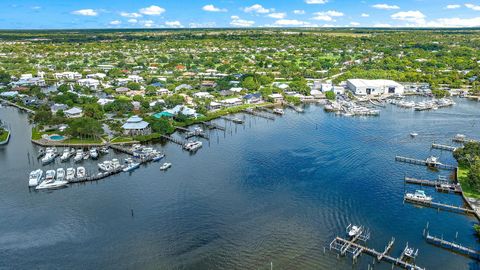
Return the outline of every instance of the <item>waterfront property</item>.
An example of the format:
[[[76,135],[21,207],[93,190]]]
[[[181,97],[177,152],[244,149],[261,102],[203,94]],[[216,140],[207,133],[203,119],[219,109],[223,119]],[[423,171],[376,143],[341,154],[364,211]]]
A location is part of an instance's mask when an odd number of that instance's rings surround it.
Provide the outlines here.
[[[137,116],[133,116],[128,119],[127,119],[126,123],[122,125],[122,127],[124,135],[134,136],[143,135],[147,135],[151,133],[151,129],[148,122],[144,121],[141,117]]]
[[[394,81],[390,80],[375,80],[353,79],[347,80],[347,85],[348,89],[352,91],[356,95],[362,96],[369,95],[397,94],[404,94],[404,86]]]

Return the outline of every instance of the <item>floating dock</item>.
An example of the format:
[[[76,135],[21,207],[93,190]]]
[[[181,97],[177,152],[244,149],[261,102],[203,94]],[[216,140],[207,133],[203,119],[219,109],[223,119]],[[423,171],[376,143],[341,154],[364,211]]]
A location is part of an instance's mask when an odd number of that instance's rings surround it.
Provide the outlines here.
[[[400,156],[396,156],[395,159],[396,161],[401,162],[417,165],[427,166],[440,169],[451,170],[455,170],[456,168],[456,166],[451,165],[447,164],[443,164],[438,162],[433,164],[428,163],[427,160],[423,160],[411,158]]]
[[[458,184],[451,183],[447,181],[435,180],[426,180],[408,177],[404,177],[405,183],[418,185],[422,186],[426,186],[433,187],[435,188],[437,192],[445,192],[450,193],[450,192],[458,194],[462,194],[462,189],[460,185]]]
[[[466,247],[460,244],[444,240],[443,237],[441,238],[436,237],[429,234],[428,230],[427,229],[424,233],[425,238],[428,243],[444,248],[453,252],[461,254],[480,261],[480,252],[471,248]]]
[[[457,147],[446,145],[433,143],[432,146],[433,149],[437,149],[441,150],[452,151],[452,152],[456,150],[457,148]]]
[[[227,121],[230,121],[236,124],[242,124],[245,122],[241,119],[237,118],[234,117],[234,118],[224,116],[220,118],[223,119]]]
[[[225,127],[219,125],[212,122],[199,122],[202,124],[206,126],[207,128],[212,129],[217,129],[223,131],[227,130],[226,129]]]
[[[271,115],[267,115],[263,113],[257,112],[253,110],[246,110],[242,111],[244,112],[251,115],[263,118],[270,120],[275,120],[275,117]]]

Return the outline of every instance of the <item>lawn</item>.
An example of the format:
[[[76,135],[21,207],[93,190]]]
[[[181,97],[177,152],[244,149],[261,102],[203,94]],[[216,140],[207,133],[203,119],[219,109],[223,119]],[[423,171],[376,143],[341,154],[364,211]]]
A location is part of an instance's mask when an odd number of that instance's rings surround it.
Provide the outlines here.
[[[468,171],[468,168],[463,167],[459,167],[457,171],[457,178],[461,185],[463,192],[464,193],[466,197],[477,198],[475,199],[480,199],[480,192],[477,191],[473,189],[466,183]]]
[[[130,142],[134,141],[133,138],[129,137],[117,137],[113,139],[109,142],[114,143],[121,143]]]
[[[87,139],[75,138],[71,138],[64,141],[62,141],[62,143],[67,144],[101,144],[103,143],[102,140],[98,139]]]
[[[2,142],[6,140],[8,138],[9,132],[5,130],[1,129],[0,130],[0,142]]]

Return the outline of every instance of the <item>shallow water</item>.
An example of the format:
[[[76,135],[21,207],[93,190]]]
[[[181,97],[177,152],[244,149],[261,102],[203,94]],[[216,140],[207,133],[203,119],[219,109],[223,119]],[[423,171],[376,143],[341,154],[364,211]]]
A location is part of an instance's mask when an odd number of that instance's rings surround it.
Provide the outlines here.
[[[167,153],[166,161],[174,164],[167,172],[160,172],[158,163],[151,163],[132,173],[124,173],[97,182],[73,185],[61,190],[41,192],[28,191],[28,172],[40,167],[35,157],[38,149],[29,143],[30,131],[26,115],[12,108],[0,108],[0,118],[8,122],[12,130],[11,142],[0,149],[0,269],[99,269],[270,269],[271,261],[274,269],[352,269],[351,259],[347,258],[336,259],[336,255],[322,250],[337,235],[344,236],[344,228],[351,222],[369,227],[372,236],[368,246],[381,251],[392,236],[397,240],[391,255],[398,256],[406,243],[420,249],[417,264],[428,269],[479,269],[479,263],[427,244],[421,236],[427,221],[432,234],[453,240],[457,231],[459,242],[480,250],[472,229],[474,218],[458,214],[417,207],[401,203],[404,190],[414,190],[419,187],[403,185],[403,176],[433,179],[441,175],[449,175],[448,171],[433,172],[424,167],[394,162],[395,154],[423,159],[432,154],[438,155],[443,163],[456,164],[450,153],[429,149],[432,142],[452,144],[451,139],[456,133],[463,133],[480,139],[480,103],[458,99],[455,107],[428,112],[416,112],[391,106],[381,110],[381,117],[363,118],[347,118],[325,113],[320,106],[308,106],[304,115],[289,111],[274,121],[241,115],[247,122],[242,126],[220,120],[216,122],[227,126],[227,132],[211,131],[210,139],[196,155],[190,155],[174,144],[156,145]],[[423,189],[437,201],[459,205],[463,202],[459,196],[435,193],[432,188]],[[372,258],[363,255],[354,269],[366,269]],[[375,264],[376,269],[390,269],[390,264]],[[86,165],[91,172],[96,171],[94,163],[90,161]],[[420,134],[415,140],[408,136],[412,130]],[[106,159],[126,156],[112,153]],[[43,168],[64,166],[68,165],[57,163]]]

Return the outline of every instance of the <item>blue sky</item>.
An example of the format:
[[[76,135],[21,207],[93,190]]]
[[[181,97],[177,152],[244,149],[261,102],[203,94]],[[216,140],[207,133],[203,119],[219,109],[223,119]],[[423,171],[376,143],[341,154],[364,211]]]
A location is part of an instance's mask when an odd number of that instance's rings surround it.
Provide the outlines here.
[[[204,27],[267,27],[275,26],[284,27],[346,27],[453,27],[480,27],[480,1],[430,0],[391,0],[387,1],[357,0],[259,0],[255,1],[245,0],[213,0],[207,1],[195,0],[60,0],[0,0],[0,29],[67,29],[90,28],[174,28],[183,27],[187,28]]]

